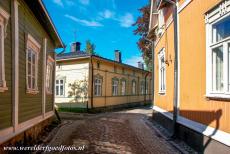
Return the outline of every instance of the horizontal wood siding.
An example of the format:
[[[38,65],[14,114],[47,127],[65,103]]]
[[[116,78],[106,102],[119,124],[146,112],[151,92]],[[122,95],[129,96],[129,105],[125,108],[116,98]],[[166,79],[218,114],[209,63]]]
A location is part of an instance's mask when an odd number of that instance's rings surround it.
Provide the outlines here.
[[[10,18],[9,21],[7,28],[7,36],[5,39],[4,47],[5,55],[5,77],[8,90],[2,93],[1,91],[0,93],[0,130],[12,126],[12,87],[11,89],[12,83],[11,79],[12,75],[12,61],[11,42],[11,29]],[[10,1],[0,1],[0,5],[4,10],[10,14]]]
[[[43,39],[46,38],[50,40],[50,39],[45,31],[37,19],[32,12],[25,3],[22,0],[18,2],[20,2],[19,11],[19,45],[20,43],[19,52],[19,105],[19,123],[23,122],[38,116],[42,114],[42,90],[43,62]],[[27,94],[26,91],[26,38],[27,34],[28,34],[32,35],[41,46],[41,49],[39,53],[38,72],[38,83],[37,81],[39,93],[34,95],[32,94]]]

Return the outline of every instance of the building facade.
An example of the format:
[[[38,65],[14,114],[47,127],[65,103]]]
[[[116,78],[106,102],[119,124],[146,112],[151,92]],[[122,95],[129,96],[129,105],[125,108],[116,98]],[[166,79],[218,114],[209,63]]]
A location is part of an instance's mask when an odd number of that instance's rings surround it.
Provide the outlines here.
[[[102,108],[118,107],[128,105],[133,105],[136,103],[143,103],[147,102],[151,100],[151,73],[143,69],[143,65],[139,63],[140,68],[135,67],[127,65],[121,62],[121,54],[119,51],[115,51],[115,60],[110,60],[99,56],[87,54],[81,51],[73,51],[68,53],[62,53],[57,55],[56,78],[56,96],[55,101],[56,105],[60,107],[67,106],[87,108],[89,109]]]
[[[55,75],[55,55],[54,48],[63,47],[62,42],[48,14],[42,1],[36,0],[32,1],[26,0],[5,0],[0,2],[0,144],[9,140],[14,137],[19,135],[47,120],[54,114],[54,91],[53,93],[54,86],[53,82]],[[32,136],[40,132],[37,130],[31,132]],[[25,136],[30,134],[24,133]],[[22,135],[21,138],[23,140]]]
[[[230,153],[230,124],[229,113],[230,109],[229,82],[229,72],[230,67],[229,63],[230,43],[230,1],[228,0],[173,0],[151,0],[151,11],[149,33],[148,37],[154,41],[154,52],[155,57],[154,62],[155,70],[154,83],[155,81],[154,104],[155,118],[166,127],[173,131],[173,120],[176,121],[175,131],[178,136],[194,147],[197,151],[208,153],[218,153],[216,152]]]

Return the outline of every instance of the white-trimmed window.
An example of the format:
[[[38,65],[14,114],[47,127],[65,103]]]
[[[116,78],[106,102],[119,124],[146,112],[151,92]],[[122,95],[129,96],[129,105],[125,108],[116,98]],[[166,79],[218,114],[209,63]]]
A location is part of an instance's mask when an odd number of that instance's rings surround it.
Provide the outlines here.
[[[3,92],[8,89],[6,84],[5,75],[5,53],[4,55],[5,51],[3,50],[5,50],[4,43],[5,45],[4,41],[6,37],[6,33],[7,25],[9,17],[9,14],[0,7],[0,92]]]
[[[27,41],[26,58],[26,70],[27,88],[27,93],[30,93],[34,94],[38,93],[38,87],[37,83],[38,79],[38,62],[39,54],[41,46],[40,45],[32,36],[28,34]]]
[[[159,93],[164,94],[166,91],[166,72],[165,57],[165,50],[164,48],[162,49],[161,50],[158,55],[159,71]]]
[[[56,96],[62,97],[66,96],[65,95],[64,87],[65,89],[64,83],[64,79],[58,79],[57,81],[56,79],[55,93]]]
[[[132,82],[132,95],[135,95],[136,93],[136,81],[134,79]]]
[[[124,95],[122,96],[126,95],[126,80],[121,80],[121,95]]]
[[[46,89],[47,93],[52,94],[52,93],[53,89],[52,91],[53,85],[53,72],[54,64],[54,60],[53,58],[49,56],[47,62],[47,66],[46,81]]]
[[[141,94],[144,95],[145,93],[145,82],[143,81],[141,81],[140,90]]]
[[[115,78],[116,79],[112,79],[112,94],[113,96],[117,96],[118,94],[118,88],[119,80]]]
[[[95,76],[94,83],[94,95],[97,96],[102,96],[102,77],[97,76],[96,78]]]
[[[223,13],[221,9],[220,8],[222,7],[218,7],[218,9],[215,9],[210,12],[206,15],[206,37],[207,41],[206,60],[207,64],[206,65],[206,95],[209,97],[219,97],[230,98],[230,11],[228,12]],[[210,13],[216,14],[213,16],[209,16]],[[221,4],[219,5],[225,5],[225,3]],[[228,11],[230,9],[230,5],[229,7]]]

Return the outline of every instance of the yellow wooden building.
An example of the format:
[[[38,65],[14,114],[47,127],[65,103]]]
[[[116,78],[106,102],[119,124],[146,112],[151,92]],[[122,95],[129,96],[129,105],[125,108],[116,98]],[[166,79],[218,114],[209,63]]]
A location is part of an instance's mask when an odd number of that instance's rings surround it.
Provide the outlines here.
[[[200,152],[209,153],[230,153],[230,120],[229,116],[230,106],[229,84],[230,74],[229,56],[230,50],[230,0],[151,0],[151,11],[149,33],[148,37],[154,42],[154,81],[155,85],[154,98],[154,108],[155,114],[154,118],[163,125],[191,145]]]
[[[133,106],[150,102],[151,98],[151,73],[144,70],[144,65],[140,62],[138,63],[139,67],[135,67],[122,63],[121,58],[121,52],[117,50],[115,52],[115,60],[112,60],[98,56],[94,55],[90,55],[80,50],[80,42],[72,43],[71,52],[58,54],[56,64],[56,84],[55,91],[56,96],[55,101],[56,105],[60,108],[75,108],[99,109],[106,108],[113,108],[129,106]]]

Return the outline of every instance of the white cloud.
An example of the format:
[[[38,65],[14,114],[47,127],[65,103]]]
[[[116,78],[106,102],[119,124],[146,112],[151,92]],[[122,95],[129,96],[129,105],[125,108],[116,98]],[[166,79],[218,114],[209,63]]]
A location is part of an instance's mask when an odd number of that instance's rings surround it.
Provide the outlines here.
[[[99,15],[103,18],[107,19],[114,18],[115,14],[113,11],[107,9],[102,12],[99,12]]]
[[[131,27],[134,22],[135,22],[134,19],[133,15],[130,13],[126,13],[125,15],[120,17],[119,22],[120,20],[120,26],[123,27],[127,27],[125,28]]]
[[[91,0],[79,0],[80,3],[84,5],[89,5],[90,1]]]
[[[143,62],[143,58],[139,56],[132,56],[132,57],[125,60],[124,63],[132,66],[137,67],[138,65],[139,60],[140,61]]]
[[[68,6],[72,6],[76,4],[71,0],[66,0],[65,2]]]
[[[54,3],[58,5],[63,7],[64,6],[62,0],[53,0]]]
[[[100,23],[95,21],[91,21],[80,19],[70,15],[66,14],[65,17],[70,19],[85,26],[94,27],[99,27],[104,26]]]

